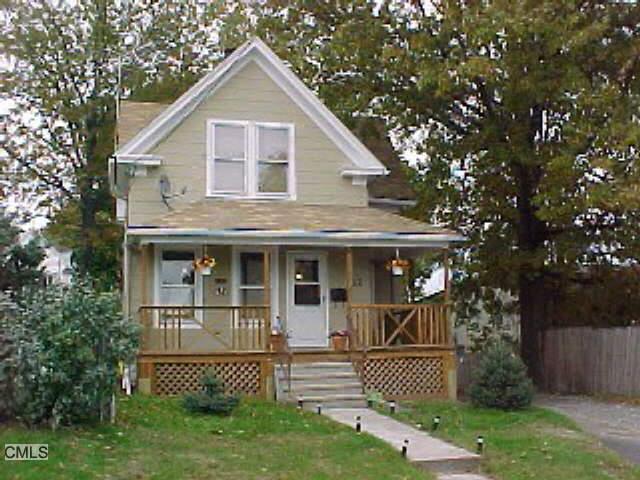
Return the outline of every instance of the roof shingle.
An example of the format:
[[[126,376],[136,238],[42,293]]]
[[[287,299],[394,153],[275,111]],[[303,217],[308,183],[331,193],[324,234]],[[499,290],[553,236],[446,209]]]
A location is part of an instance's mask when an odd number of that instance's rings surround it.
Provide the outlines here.
[[[192,203],[184,207],[170,212],[150,224],[155,227],[183,229],[295,231],[318,232],[372,232],[412,234],[457,234],[454,231],[430,225],[383,210],[369,207],[353,207],[338,205],[313,205],[282,201],[245,201],[209,199]]]

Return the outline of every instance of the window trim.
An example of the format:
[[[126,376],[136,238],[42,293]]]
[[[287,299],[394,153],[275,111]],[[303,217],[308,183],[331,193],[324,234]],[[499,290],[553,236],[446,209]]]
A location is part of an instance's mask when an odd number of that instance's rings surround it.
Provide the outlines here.
[[[221,120],[207,120],[207,146],[206,173],[205,177],[207,196],[244,196],[248,193],[250,169],[249,164],[250,153],[249,148],[251,143],[249,137],[249,122],[243,121]],[[243,127],[244,131],[244,183],[242,192],[234,191],[215,190],[214,186],[216,159],[215,154],[215,130],[216,126],[220,126]],[[227,161],[242,162],[240,159],[224,159]]]
[[[231,303],[235,306],[240,306],[241,291],[240,284],[241,267],[240,262],[240,253],[246,252],[253,253],[264,253],[264,248],[260,246],[246,246],[232,245],[231,266]],[[278,247],[274,246],[271,251],[270,274],[270,309],[272,325],[276,325],[280,313],[279,302],[279,251]]]
[[[194,253],[194,260],[203,255],[203,248],[195,245],[173,244],[164,244],[154,246],[154,273],[153,277],[154,287],[154,305],[162,307],[161,296],[161,281],[162,255],[164,251],[186,251]],[[201,273],[194,271],[194,306],[203,306],[203,279]],[[201,329],[202,327],[194,321],[181,324],[183,329],[191,328],[196,329]],[[202,311],[195,311],[196,319],[202,322]],[[157,311],[154,317],[154,324],[159,325],[159,316]]]
[[[219,119],[208,119],[206,123],[207,147],[205,180],[207,197],[241,199],[296,200],[295,166],[295,126],[291,123],[231,120]],[[215,166],[215,138],[214,131],[216,125],[244,126],[245,130],[245,173],[244,192],[227,192],[214,190]],[[258,143],[259,139],[258,131],[260,127],[276,129],[287,129],[289,133],[287,172],[287,192],[280,193],[258,192],[258,170],[260,161],[258,157],[259,147]],[[283,161],[274,161],[270,163],[286,163]]]

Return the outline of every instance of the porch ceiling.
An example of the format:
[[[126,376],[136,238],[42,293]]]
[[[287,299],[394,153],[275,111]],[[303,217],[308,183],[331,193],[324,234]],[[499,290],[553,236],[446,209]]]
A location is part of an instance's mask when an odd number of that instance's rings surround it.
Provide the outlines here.
[[[404,217],[384,210],[367,207],[353,207],[338,205],[311,205],[282,201],[225,201],[217,199],[210,199],[190,204],[183,208],[172,211],[148,225],[138,227],[129,225],[127,235],[147,237],[170,237],[175,241],[177,237],[206,237],[211,240],[227,239],[231,243],[253,239],[260,243],[302,244],[319,243],[334,245],[349,245],[428,246],[441,245],[464,240],[459,233]]]

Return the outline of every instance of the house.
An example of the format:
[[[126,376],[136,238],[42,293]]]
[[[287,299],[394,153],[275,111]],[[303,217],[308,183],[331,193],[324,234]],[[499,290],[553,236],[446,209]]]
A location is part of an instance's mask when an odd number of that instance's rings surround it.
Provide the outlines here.
[[[286,376],[292,398],[290,368],[308,368],[320,380],[336,373],[332,368],[346,368],[361,386],[357,390],[375,390],[390,398],[448,395],[456,390],[451,331],[446,304],[404,304],[403,283],[409,274],[409,260],[434,249],[445,255],[450,244],[463,239],[455,232],[401,216],[396,212],[414,201],[387,139],[376,122],[361,121],[362,136],[371,148],[345,127],[263,42],[255,38],[241,46],[171,105],[122,102],[119,123],[120,146],[111,167],[119,217],[124,223],[124,310],[143,324],[143,341],[138,364],[138,382],[141,390],[170,395],[196,388],[199,376],[207,367],[215,370],[230,391],[269,397]],[[347,349],[335,348],[329,334],[345,330],[349,340]],[[392,171],[371,152],[375,150],[392,166]]]
[[[70,285],[73,275],[72,250],[62,247],[58,247],[52,245],[45,247],[45,257],[41,265],[44,271],[46,284],[56,283],[66,285]]]

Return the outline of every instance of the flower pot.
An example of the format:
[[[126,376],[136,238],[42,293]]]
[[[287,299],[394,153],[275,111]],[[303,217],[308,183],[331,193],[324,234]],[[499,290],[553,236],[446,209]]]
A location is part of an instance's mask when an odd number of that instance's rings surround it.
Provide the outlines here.
[[[346,351],[348,346],[348,337],[346,336],[332,336],[331,338],[332,346],[335,351]]]
[[[270,351],[275,352],[281,353],[285,351],[286,340],[283,333],[271,333],[270,336]]]
[[[211,267],[201,267],[200,271],[201,275],[207,276],[211,274]]]
[[[394,276],[403,276],[404,274],[404,269],[402,266],[398,265],[392,265],[392,269],[391,267],[393,277]]]

